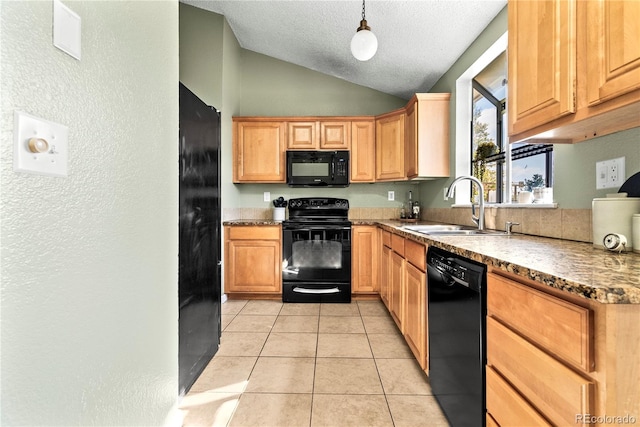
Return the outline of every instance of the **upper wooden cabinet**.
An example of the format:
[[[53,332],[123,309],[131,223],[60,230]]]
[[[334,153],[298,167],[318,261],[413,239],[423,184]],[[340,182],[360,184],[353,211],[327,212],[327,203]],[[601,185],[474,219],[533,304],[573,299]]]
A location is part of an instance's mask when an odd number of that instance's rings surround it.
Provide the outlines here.
[[[405,161],[406,177],[410,179],[423,178],[448,177],[450,173],[449,168],[449,109],[450,93],[434,93],[432,94],[416,94],[410,101],[406,109],[405,134]]]
[[[640,88],[640,1],[610,1],[598,0],[586,2],[588,35],[586,52],[588,68],[587,73],[587,80],[588,100],[590,105],[597,104],[630,92]]]
[[[516,134],[575,112],[575,84],[576,62],[575,48],[576,32],[576,5],[574,1],[560,0],[542,1],[509,1],[508,71],[509,81],[508,107],[509,111],[509,135]]]
[[[375,121],[372,119],[363,121],[355,121],[351,122],[351,140],[350,163],[351,182],[375,182]]]
[[[308,121],[287,121],[287,149],[292,150],[348,150],[350,146],[351,120],[326,120],[314,121],[310,120]]]
[[[404,135],[405,129],[405,109],[401,109],[378,117],[376,119],[376,181],[394,181],[406,179],[405,174],[405,156],[404,151],[405,139]]]
[[[286,178],[285,169],[285,122],[269,121],[237,121],[234,117],[233,136],[233,183],[277,182],[284,183]]]
[[[634,0],[621,1],[605,0],[580,1],[576,0],[509,0],[509,45],[508,49],[509,75],[508,116],[510,142],[578,142],[634,127],[640,126],[640,3]]]
[[[289,117],[234,117],[233,151],[234,161],[234,183],[273,183],[286,181],[285,150],[344,150],[350,152],[350,182],[357,183],[391,181],[403,181],[409,179],[449,177],[449,94],[434,93],[430,94],[416,94],[405,107],[379,116]]]
[[[318,148],[318,123],[315,121],[303,121],[299,122],[287,122],[287,149],[314,150]]]
[[[327,150],[349,150],[351,141],[351,121],[320,121],[320,149]]]

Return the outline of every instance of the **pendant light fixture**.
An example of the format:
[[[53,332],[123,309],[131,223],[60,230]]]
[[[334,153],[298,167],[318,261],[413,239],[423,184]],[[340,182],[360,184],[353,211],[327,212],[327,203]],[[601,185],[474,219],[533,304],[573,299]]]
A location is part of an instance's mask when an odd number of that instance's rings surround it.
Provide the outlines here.
[[[367,61],[373,57],[377,50],[378,44],[376,36],[371,32],[365,17],[365,0],[363,0],[362,11],[362,19],[356,33],[351,40],[351,52],[355,58],[361,61]]]

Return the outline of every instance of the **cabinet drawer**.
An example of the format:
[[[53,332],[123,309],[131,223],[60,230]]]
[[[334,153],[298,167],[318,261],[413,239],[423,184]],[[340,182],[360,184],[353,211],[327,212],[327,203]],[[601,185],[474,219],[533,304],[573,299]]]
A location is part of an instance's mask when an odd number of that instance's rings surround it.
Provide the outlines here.
[[[494,274],[488,274],[487,306],[488,314],[496,317],[520,333],[569,363],[581,368],[587,372],[591,372],[594,368],[593,347],[593,316],[591,310],[571,303]]]
[[[391,247],[391,233],[387,231],[382,231],[382,242],[384,246]]]
[[[397,253],[403,257],[404,257],[405,249],[405,241],[404,237],[395,234],[391,234],[391,248]]]
[[[594,384],[542,351],[513,332],[493,318],[487,317],[487,363],[504,377],[547,418],[555,425],[576,425],[576,414],[591,414],[593,409],[594,391]]]
[[[405,242],[404,251],[406,260],[422,271],[426,271],[426,251],[424,245],[408,239]]]
[[[519,426],[524,427],[529,426],[534,427],[551,426],[548,422],[533,408],[490,367],[486,368],[486,402],[487,412],[494,418],[498,425],[503,426]]]
[[[280,226],[232,226],[228,228],[228,239],[233,240],[280,240]]]

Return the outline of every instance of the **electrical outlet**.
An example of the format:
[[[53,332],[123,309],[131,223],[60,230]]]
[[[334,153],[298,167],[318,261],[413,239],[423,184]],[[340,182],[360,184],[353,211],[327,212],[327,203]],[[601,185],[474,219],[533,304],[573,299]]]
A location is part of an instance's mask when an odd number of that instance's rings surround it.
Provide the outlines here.
[[[270,192],[264,192],[263,195],[263,200],[264,202],[268,202],[271,201]]]
[[[599,189],[615,188],[620,187],[625,176],[625,157],[622,157],[614,159],[598,162],[596,164],[596,188]]]
[[[388,201],[394,201],[395,199],[395,192],[393,191],[388,191]]]

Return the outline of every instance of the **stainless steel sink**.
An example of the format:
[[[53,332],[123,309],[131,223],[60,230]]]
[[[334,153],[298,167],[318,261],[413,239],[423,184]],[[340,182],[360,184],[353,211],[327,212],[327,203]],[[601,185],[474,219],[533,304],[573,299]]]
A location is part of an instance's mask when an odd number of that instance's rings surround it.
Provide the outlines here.
[[[405,229],[421,233],[428,233],[440,231],[452,231],[461,230],[465,227],[459,225],[437,224],[430,225],[406,225],[402,227]]]
[[[477,230],[479,229],[465,226],[442,224],[434,224],[430,225],[407,225],[403,227],[404,229],[427,235],[440,235],[463,236],[481,235],[494,236],[498,236],[507,235],[507,233],[503,231],[493,230]]]
[[[455,230],[437,230],[429,232],[423,232],[423,234],[432,235],[458,235],[462,236],[469,235],[506,236],[507,234],[505,231],[491,230],[465,229],[459,229]]]

